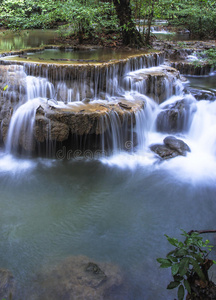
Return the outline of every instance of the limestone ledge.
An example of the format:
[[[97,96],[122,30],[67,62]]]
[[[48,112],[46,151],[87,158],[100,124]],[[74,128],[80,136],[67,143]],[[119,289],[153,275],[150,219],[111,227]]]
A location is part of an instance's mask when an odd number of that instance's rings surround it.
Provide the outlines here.
[[[209,75],[214,69],[211,64],[207,63],[201,62],[197,65],[191,62],[187,61],[172,61],[171,64],[172,67],[178,69],[181,74],[186,75],[202,76]]]
[[[98,61],[90,62],[87,60],[81,61],[79,60],[67,63],[59,61],[48,62],[42,61],[30,61],[27,59],[17,58],[17,60],[15,56],[13,60],[10,56],[17,55],[22,55],[26,54],[25,49],[20,51],[12,52],[5,53],[0,56],[0,64],[5,65],[22,65],[27,75],[35,76],[39,76],[47,78],[52,81],[59,80],[71,80],[75,79],[80,81],[84,79],[93,81],[104,84],[108,78],[112,78],[114,76],[123,76],[127,72],[135,70],[146,67],[156,66],[164,62],[164,54],[162,51],[146,52],[137,52],[137,51],[125,53],[121,59],[108,59],[102,62]],[[38,49],[32,49],[34,50],[41,51],[45,48],[40,48]]]
[[[141,89],[140,92],[154,99],[156,102],[161,103],[165,100],[171,96],[175,94],[175,89],[178,84],[177,80],[182,81],[186,80],[180,75],[179,71],[172,67],[165,65],[161,65],[157,67],[143,69],[127,74],[125,78],[127,83],[125,87],[127,89],[137,90]],[[141,83],[141,85],[137,85]]]
[[[68,139],[69,134],[76,135],[85,135],[94,134],[99,135],[103,134],[110,129],[112,118],[117,118],[120,127],[126,124],[130,126],[135,124],[135,114],[144,108],[145,102],[137,100],[135,101],[127,101],[123,99],[118,99],[120,100],[112,103],[106,101],[85,103],[82,102],[65,106],[66,107],[60,107],[52,105],[40,105],[36,110],[34,133],[35,140],[38,142],[43,142],[47,140],[51,141],[54,140],[58,142],[62,142]]]

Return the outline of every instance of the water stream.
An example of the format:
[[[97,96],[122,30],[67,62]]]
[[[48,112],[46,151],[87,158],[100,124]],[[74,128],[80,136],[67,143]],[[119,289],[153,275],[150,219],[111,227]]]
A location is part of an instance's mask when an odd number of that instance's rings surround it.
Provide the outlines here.
[[[53,106],[62,107],[73,104],[71,99],[82,100],[83,96],[77,92],[78,98],[69,95],[73,89],[60,75],[60,80],[52,81],[49,75],[35,77],[25,65],[27,95],[24,103],[19,103],[10,124],[6,150],[1,148],[0,159],[0,206],[1,210],[0,227],[0,267],[8,269],[13,273],[18,283],[17,290],[17,299],[29,299],[29,295],[34,295],[33,299],[42,299],[38,286],[40,279],[35,275],[51,267],[69,256],[85,255],[96,261],[111,262],[120,266],[123,271],[127,289],[119,290],[117,294],[110,295],[107,299],[170,300],[175,297],[175,292],[166,291],[166,287],[171,278],[169,270],[160,269],[155,258],[165,256],[170,249],[164,234],[179,237],[181,228],[186,231],[193,230],[215,229],[216,157],[216,101],[202,100],[198,101],[190,94],[185,94],[184,84],[177,80],[163,82],[166,91],[165,100],[161,103],[147,95],[145,82],[133,81],[137,74],[145,75],[154,66],[153,72],[160,70],[162,62],[158,61],[156,65],[141,65],[137,68],[124,68],[124,76],[118,80],[114,69],[106,79],[114,81],[114,91],[108,88],[103,92],[106,101],[115,102],[115,96],[128,101],[136,101],[138,98],[145,102],[145,109],[135,113],[136,125],[132,133],[137,136],[137,145],[131,145],[133,139],[128,140],[128,152],[122,149],[121,133],[118,129],[118,117],[112,117],[112,154],[96,159],[88,156],[74,155],[63,159],[14,157],[12,144],[18,145],[23,136],[22,127],[28,127],[30,136],[27,140],[31,143],[31,128],[38,105],[47,105],[51,100]],[[190,145],[191,151],[186,157],[181,156],[158,163],[158,159],[148,147],[154,143],[162,143],[168,132],[159,132],[156,128],[156,116],[167,106],[183,98],[194,107],[189,114],[189,120],[184,131],[174,134]],[[67,95],[65,103],[55,96],[59,86],[61,91],[65,89]],[[187,85],[201,85],[205,89],[202,78],[188,79]],[[99,89],[91,101],[102,101],[99,96],[103,93]],[[214,77],[207,77],[212,84],[209,88],[216,90]],[[209,236],[210,241],[215,244],[214,237]],[[157,85],[156,81],[152,87],[152,91]]]

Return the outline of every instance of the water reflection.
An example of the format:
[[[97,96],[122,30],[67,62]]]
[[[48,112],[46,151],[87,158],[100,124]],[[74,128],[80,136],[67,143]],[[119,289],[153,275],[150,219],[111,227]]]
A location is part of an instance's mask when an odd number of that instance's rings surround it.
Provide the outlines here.
[[[24,49],[30,47],[37,47],[42,46],[48,44],[53,44],[54,40],[57,35],[57,33],[53,30],[31,30],[27,31],[27,30],[16,33],[8,30],[4,31],[0,31],[0,51],[8,51]]]

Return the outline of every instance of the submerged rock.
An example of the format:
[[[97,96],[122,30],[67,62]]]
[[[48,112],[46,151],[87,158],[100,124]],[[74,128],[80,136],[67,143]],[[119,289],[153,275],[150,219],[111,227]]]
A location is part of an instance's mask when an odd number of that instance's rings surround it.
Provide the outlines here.
[[[70,257],[65,260],[54,268],[41,274],[38,279],[39,285],[38,290],[31,291],[28,299],[58,300],[63,299],[71,300],[76,299],[95,300],[112,299],[111,295],[115,293],[116,289],[120,288],[123,283],[123,276],[119,267],[110,263],[103,263],[95,262],[84,256],[79,256],[77,257]]]
[[[155,144],[150,146],[150,149],[163,159],[166,159],[173,158],[180,155],[182,156],[186,156],[187,152],[189,152],[191,151],[188,145],[183,141],[174,137],[175,136],[168,136],[163,140],[164,144]]]
[[[15,294],[15,281],[12,273],[9,271],[5,269],[0,269],[0,299],[13,299],[13,295]]]

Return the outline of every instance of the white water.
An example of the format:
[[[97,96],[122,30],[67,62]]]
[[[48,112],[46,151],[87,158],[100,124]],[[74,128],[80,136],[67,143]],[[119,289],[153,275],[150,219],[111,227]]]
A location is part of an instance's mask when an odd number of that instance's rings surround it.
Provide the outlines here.
[[[184,95],[184,87],[181,81],[177,79],[171,74],[164,78],[162,83],[165,87],[165,97],[166,101],[158,105],[157,88],[158,83],[156,75],[148,94],[150,95],[155,94],[155,100],[145,96],[147,92],[146,74],[154,74],[162,71],[163,66],[153,67],[151,62],[150,67],[145,69],[139,69],[132,72],[126,68],[126,73],[122,81],[118,82],[115,76],[112,81],[110,75],[105,98],[109,101],[115,101],[113,95],[116,93],[126,100],[132,101],[137,99],[145,101],[145,110],[136,113],[135,117],[136,121],[136,125],[127,141],[123,140],[123,131],[120,130],[120,121],[118,115],[114,113],[106,116],[102,123],[107,124],[111,124],[108,134],[112,141],[109,147],[109,157],[104,157],[100,160],[106,164],[118,166],[120,168],[129,168],[133,169],[139,166],[155,166],[158,158],[149,150],[149,146],[155,143],[163,144],[163,139],[170,133],[159,133],[156,129],[155,123],[158,113],[169,105],[184,98],[190,105],[189,116],[189,128],[183,133],[173,134],[178,138],[182,139],[188,144],[191,149],[191,153],[188,153],[187,157],[178,157],[174,159],[160,163],[156,168],[166,169],[172,172],[178,177],[187,180],[201,179],[204,177],[216,178],[216,120],[215,116],[216,112],[216,102],[200,101],[196,101],[192,95]],[[80,97],[77,98],[78,93],[67,87],[66,83],[60,81],[55,89],[54,85],[46,78],[41,77],[27,76],[26,83],[27,102],[17,108],[12,117],[9,129],[6,147],[6,152],[10,153],[22,143],[20,141],[24,136],[27,141],[25,151],[31,153],[31,147],[35,114],[36,110],[39,105],[45,106],[52,101],[52,105],[66,106],[63,102],[57,101],[55,98],[66,99],[65,103],[70,103],[75,105],[79,103]],[[106,153],[105,149],[106,139],[102,136],[101,144],[102,148],[102,153]],[[133,145],[133,139],[136,136],[137,145]],[[77,82],[75,82],[75,88],[78,89]],[[85,90],[85,84],[80,88]],[[124,149],[128,150],[126,153]]]

